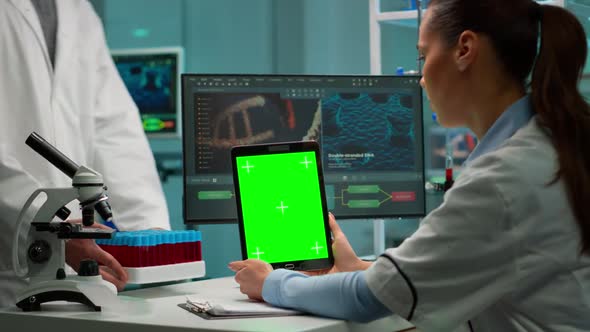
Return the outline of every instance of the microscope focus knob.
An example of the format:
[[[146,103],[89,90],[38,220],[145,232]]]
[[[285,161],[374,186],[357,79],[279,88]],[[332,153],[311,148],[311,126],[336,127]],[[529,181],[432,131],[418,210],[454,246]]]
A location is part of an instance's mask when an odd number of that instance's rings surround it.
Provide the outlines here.
[[[58,268],[56,271],[56,279],[59,280],[63,280],[67,277],[64,269],[62,268]]]
[[[46,241],[42,240],[36,240],[29,246],[28,253],[29,258],[32,262],[37,263],[42,263],[47,262],[50,258],[52,253],[50,245]]]
[[[98,264],[95,260],[89,259],[85,259],[80,262],[80,267],[78,272],[78,276],[98,276],[99,274],[99,268]]]

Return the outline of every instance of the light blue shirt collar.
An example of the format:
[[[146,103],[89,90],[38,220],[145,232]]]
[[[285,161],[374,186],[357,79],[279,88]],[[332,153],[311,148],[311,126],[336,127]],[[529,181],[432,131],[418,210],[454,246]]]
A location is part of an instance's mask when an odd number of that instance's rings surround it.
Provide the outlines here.
[[[476,147],[465,162],[464,166],[468,165],[479,157],[485,154],[496,150],[506,140],[513,136],[516,132],[527,124],[534,115],[534,113],[531,105],[530,96],[527,95],[517,101],[508,108],[495,122],[480,141]]]

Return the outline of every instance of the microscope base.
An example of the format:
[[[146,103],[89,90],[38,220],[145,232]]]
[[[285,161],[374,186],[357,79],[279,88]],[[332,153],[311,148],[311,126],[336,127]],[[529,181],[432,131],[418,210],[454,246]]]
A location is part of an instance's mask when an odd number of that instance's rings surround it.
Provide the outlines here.
[[[22,300],[16,303],[16,306],[23,310],[24,312],[37,311],[41,311],[41,304],[48,302],[58,301],[62,301],[73,302],[84,304],[88,306],[95,311],[101,311],[101,306],[96,305],[81,292],[65,291],[48,291],[36,294]]]
[[[63,301],[80,303],[89,306],[92,310],[101,311],[101,307],[105,305],[110,305],[117,301],[117,291],[114,285],[103,280],[100,276],[90,277],[84,277],[72,276],[71,278],[62,280],[48,280],[33,282],[18,295],[16,305],[24,311],[41,311],[41,304],[56,301]]]

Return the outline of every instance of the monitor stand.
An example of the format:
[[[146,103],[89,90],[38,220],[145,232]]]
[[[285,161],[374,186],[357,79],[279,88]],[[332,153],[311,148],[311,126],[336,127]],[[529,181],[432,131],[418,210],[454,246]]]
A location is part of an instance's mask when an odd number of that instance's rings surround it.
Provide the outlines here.
[[[386,243],[385,234],[385,219],[373,219],[373,233],[374,241],[373,239],[374,255],[374,259],[375,259],[385,252],[385,241]]]

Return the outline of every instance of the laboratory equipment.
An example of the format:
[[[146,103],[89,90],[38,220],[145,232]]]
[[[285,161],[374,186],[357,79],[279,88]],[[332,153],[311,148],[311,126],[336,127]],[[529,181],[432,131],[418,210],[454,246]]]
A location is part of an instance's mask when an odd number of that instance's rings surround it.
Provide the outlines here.
[[[36,133],[32,133],[25,143],[72,179],[72,188],[41,188],[32,193],[24,205],[18,217],[12,252],[13,269],[17,276],[29,279],[29,284],[17,294],[16,305],[24,311],[39,311],[42,303],[61,300],[86,304],[96,311],[100,311],[102,305],[112,303],[116,298],[117,290],[114,285],[103,280],[99,273],[98,264],[92,260],[82,261],[77,275],[65,275],[65,241],[69,239],[88,239],[107,238],[112,235],[112,230],[85,227],[94,224],[94,211],[98,212],[103,219],[110,220],[112,215],[101,174],[87,167],[77,165]],[[65,221],[71,212],[65,206],[76,198],[80,202],[83,225],[60,221],[54,221],[55,217]],[[37,199],[44,195],[45,199],[33,217],[25,242],[20,236],[25,220],[39,204]],[[22,245],[26,250],[26,268],[21,266],[19,254]]]
[[[203,277],[205,273],[205,263],[202,259],[201,231],[192,230],[174,231],[152,230],[141,230],[143,231],[116,232],[111,239],[102,239],[96,240],[97,244],[116,258],[126,270],[128,274],[128,283],[135,284],[142,284],[171,281]]]
[[[445,175],[444,190],[445,192],[449,190],[453,185],[454,184],[453,171],[453,164],[452,149],[451,152],[446,156]]]

